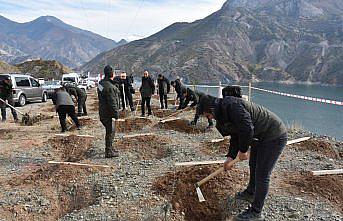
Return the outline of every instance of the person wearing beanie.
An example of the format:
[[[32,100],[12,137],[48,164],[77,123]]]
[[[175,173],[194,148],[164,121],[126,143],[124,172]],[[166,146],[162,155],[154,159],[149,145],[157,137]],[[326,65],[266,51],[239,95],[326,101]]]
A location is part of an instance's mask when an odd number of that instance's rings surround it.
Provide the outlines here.
[[[228,96],[222,99],[214,98],[214,99],[204,95],[200,100],[199,107],[199,114],[216,120],[216,127],[222,136],[231,136],[227,159],[224,164],[225,170],[231,169],[228,163],[237,157],[241,160],[245,160],[249,159],[250,175],[249,184],[245,190],[236,194],[237,199],[245,200],[252,203],[250,207],[245,211],[236,216],[234,220],[239,221],[257,221],[264,220],[262,213],[263,206],[268,192],[271,173],[287,142],[287,131],[285,125],[278,116],[264,107],[237,97],[232,96]],[[251,147],[250,154],[250,160],[248,153],[249,147]]]
[[[120,99],[120,91],[113,83],[115,76],[114,70],[111,66],[107,65],[104,69],[104,73],[105,75],[104,79],[99,82],[98,88],[99,112],[100,120],[105,128],[106,132],[105,139],[105,157],[107,158],[118,157],[119,155],[118,151],[113,148],[113,142],[115,134],[115,127],[113,119],[119,119]]]

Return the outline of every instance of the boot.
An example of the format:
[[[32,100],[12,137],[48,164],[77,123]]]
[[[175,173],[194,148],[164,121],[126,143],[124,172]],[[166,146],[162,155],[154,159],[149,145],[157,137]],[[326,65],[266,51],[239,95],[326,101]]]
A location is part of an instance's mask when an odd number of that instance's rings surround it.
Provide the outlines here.
[[[265,218],[262,214],[257,212],[251,207],[250,207],[245,211],[236,216],[233,220],[236,221],[264,221],[265,219]]]
[[[254,199],[254,194],[249,193],[248,190],[244,190],[244,191],[236,193],[236,194],[235,198],[239,200],[241,200],[248,201],[248,202],[252,203]]]
[[[112,148],[106,148],[105,151],[105,158],[110,158],[117,157],[119,156],[119,152],[115,150]]]

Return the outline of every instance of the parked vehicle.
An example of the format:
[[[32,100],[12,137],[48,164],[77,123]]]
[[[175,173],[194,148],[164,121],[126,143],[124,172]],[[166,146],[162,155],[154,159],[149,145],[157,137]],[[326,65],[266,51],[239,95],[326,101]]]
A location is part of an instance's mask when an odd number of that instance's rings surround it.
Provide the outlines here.
[[[85,86],[81,84],[80,83],[81,78],[80,77],[78,73],[70,73],[68,74],[63,74],[62,77],[62,84],[67,83],[76,83],[78,86],[80,88],[86,91],[87,91],[87,86]]]
[[[47,91],[48,97],[49,98],[51,98],[56,89],[61,87],[61,81],[57,80],[52,80],[54,81],[45,81],[45,83],[41,86]]]
[[[38,101],[46,102],[48,98],[48,95],[46,90],[42,87],[38,81],[38,80],[27,74],[23,74],[12,73],[8,74],[0,74],[0,81],[10,76],[13,86],[13,98],[14,102],[20,106],[24,106],[27,102]]]
[[[88,79],[84,79],[82,80],[81,80],[80,84],[87,87],[87,89],[94,88],[95,86],[95,82]]]

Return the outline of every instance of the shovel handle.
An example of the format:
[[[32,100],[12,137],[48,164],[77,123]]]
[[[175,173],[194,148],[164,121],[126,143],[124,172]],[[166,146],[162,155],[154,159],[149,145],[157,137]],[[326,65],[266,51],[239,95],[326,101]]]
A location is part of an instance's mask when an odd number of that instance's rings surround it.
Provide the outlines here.
[[[224,167],[222,165],[222,167],[218,169],[212,173],[208,176],[203,179],[197,183],[198,188],[199,187],[207,182],[211,179],[213,178],[224,171]],[[231,166],[232,166],[236,163],[240,161],[241,160],[237,157],[228,164]]]
[[[6,104],[6,100],[5,102],[4,100],[0,98],[0,102],[1,101],[11,108],[12,108],[18,112],[22,115],[26,115],[23,113],[19,110],[11,105],[7,103]]]

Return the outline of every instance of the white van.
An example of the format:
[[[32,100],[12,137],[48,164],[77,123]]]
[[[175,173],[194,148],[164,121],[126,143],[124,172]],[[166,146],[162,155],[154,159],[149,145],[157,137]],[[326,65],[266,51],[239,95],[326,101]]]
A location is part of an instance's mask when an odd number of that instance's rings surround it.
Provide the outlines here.
[[[71,73],[67,74],[63,74],[62,77],[62,84],[69,82],[76,83],[80,89],[81,89],[85,91],[87,91],[87,86],[84,86],[80,84],[81,79],[79,74],[77,73]]]

